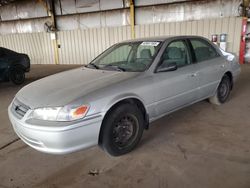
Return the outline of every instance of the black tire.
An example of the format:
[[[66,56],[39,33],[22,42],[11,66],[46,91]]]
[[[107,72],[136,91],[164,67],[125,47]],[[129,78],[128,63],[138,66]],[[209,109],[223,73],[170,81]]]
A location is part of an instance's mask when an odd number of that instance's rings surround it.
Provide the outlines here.
[[[134,149],[139,142],[142,136],[144,128],[144,124],[143,115],[141,111],[139,110],[137,106],[130,104],[122,104],[110,112],[105,119],[103,123],[100,138],[100,144],[103,149],[109,154],[113,156],[119,156],[127,153]]]
[[[22,84],[25,80],[25,71],[21,68],[23,67],[19,67],[18,66],[10,68],[9,73],[9,77],[10,81],[17,85],[18,85]]]
[[[228,75],[224,75],[216,91],[216,93],[213,97],[209,98],[209,101],[213,104],[220,105],[224,103],[228,100],[231,90],[232,86],[231,88],[232,84],[231,81]]]

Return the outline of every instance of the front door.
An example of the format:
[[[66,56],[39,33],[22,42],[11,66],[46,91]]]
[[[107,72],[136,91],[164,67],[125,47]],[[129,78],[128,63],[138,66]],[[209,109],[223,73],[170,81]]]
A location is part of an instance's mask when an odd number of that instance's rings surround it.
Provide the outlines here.
[[[157,69],[166,66],[169,64],[177,63],[177,70],[170,71],[164,72],[158,72],[154,74],[154,82],[156,85],[157,90],[154,92],[157,97],[156,108],[156,112],[159,117],[174,110],[181,107],[191,103],[197,100],[198,81],[197,77],[198,73],[197,65],[192,63],[190,54],[185,40],[175,40],[168,45],[165,50],[160,61],[160,64]]]

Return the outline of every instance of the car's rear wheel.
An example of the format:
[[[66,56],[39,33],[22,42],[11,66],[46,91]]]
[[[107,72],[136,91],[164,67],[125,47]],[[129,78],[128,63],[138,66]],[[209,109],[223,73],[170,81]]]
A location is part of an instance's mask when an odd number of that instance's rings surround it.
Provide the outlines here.
[[[213,97],[209,98],[209,101],[213,104],[220,105],[224,103],[228,100],[230,94],[231,88],[231,84],[232,84],[230,79],[228,75],[224,75],[216,91],[216,93]]]
[[[22,84],[25,80],[25,71],[21,68],[23,67],[19,67],[18,66],[10,68],[9,72],[9,76],[10,82],[11,80],[14,84],[18,85]]]
[[[100,138],[101,143],[100,144],[103,149],[108,153],[113,156],[117,156],[125,154],[129,152],[134,149],[140,140],[144,129],[144,122],[142,113],[137,106],[130,104],[122,104],[117,107],[108,114],[104,121]]]

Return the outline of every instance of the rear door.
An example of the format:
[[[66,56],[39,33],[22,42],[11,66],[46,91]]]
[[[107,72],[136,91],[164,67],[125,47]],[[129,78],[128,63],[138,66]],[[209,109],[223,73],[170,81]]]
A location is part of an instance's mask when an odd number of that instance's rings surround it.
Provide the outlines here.
[[[158,68],[162,66],[166,63],[176,63],[178,67],[177,70],[166,72],[159,72],[154,74],[154,82],[156,86],[156,91],[153,93],[157,96],[156,110],[158,117],[172,111],[183,106],[193,102],[197,99],[198,80],[197,79],[197,68],[196,64],[193,64],[191,58],[189,49],[187,44],[185,40],[175,40],[168,45],[162,55]]]
[[[199,82],[199,90],[198,97],[199,99],[203,99],[213,95],[226,69],[227,64],[225,59],[219,55],[215,48],[207,41],[203,39],[197,38],[191,38],[189,44],[190,44],[195,57],[195,61],[198,67],[198,70],[199,74],[197,75]]]

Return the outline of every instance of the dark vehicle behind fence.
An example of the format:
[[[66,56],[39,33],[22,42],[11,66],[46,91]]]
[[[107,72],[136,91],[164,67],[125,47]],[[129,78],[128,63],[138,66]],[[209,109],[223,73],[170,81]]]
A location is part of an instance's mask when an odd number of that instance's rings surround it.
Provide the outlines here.
[[[28,55],[16,52],[13,51],[2,47],[0,47],[0,81],[11,81],[15,84],[21,84],[24,82],[25,78],[25,72],[29,72],[30,68],[30,59]]]

